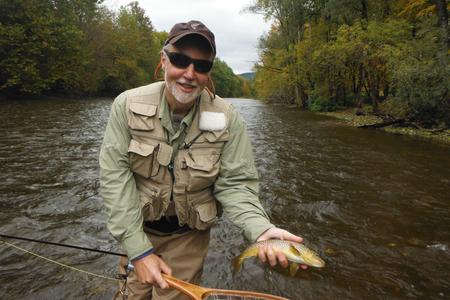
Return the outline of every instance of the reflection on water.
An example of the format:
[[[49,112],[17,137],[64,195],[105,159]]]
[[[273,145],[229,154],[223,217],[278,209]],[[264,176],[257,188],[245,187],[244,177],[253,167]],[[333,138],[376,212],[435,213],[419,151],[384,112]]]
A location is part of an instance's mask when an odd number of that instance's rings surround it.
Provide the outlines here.
[[[230,261],[248,245],[235,228],[224,218],[213,229],[213,237],[205,268],[202,285],[219,288],[252,290],[272,293],[294,299],[383,299],[387,298],[446,299],[450,294],[450,196],[449,147],[428,141],[342,126],[335,120],[282,107],[267,106],[253,100],[231,100],[247,122],[261,179],[261,200],[275,224],[304,236],[308,246],[318,251],[327,263],[325,268],[299,271],[295,277],[289,277],[286,270],[263,267],[254,260],[248,259],[239,273],[232,278]],[[1,127],[0,132],[0,232],[115,251],[121,250],[105,228],[105,215],[98,192],[98,151],[111,104],[111,100],[19,101],[0,104]],[[115,290],[115,283],[65,270],[0,245],[0,299],[67,299],[83,298],[110,299]],[[88,271],[115,276],[117,259],[110,256],[16,241],[20,246]]]

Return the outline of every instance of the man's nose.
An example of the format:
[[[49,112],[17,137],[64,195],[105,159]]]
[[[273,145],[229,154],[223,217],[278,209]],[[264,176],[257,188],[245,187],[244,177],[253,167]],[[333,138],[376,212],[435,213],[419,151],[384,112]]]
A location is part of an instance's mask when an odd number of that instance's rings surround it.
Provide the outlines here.
[[[186,69],[184,73],[184,77],[186,77],[188,79],[194,79],[195,75],[194,65],[191,63]]]

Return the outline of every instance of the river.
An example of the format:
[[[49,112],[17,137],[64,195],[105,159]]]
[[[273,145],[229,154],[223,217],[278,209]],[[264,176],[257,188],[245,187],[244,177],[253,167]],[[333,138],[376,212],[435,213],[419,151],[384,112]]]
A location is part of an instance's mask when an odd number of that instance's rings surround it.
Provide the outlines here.
[[[242,270],[233,277],[230,261],[248,245],[233,225],[224,217],[213,227],[211,245],[205,266],[202,286],[260,291],[297,299],[450,299],[450,147],[436,142],[371,130],[363,130],[344,126],[337,120],[280,106],[269,106],[257,101],[231,99],[246,121],[253,144],[255,159],[261,177],[260,192],[261,200],[274,224],[303,236],[307,245],[317,251],[326,261],[326,268],[299,271],[295,277],[290,277],[285,270],[261,265],[251,258],[245,262]],[[9,101],[0,103],[0,183],[0,233],[29,237],[114,251],[121,249],[106,229],[106,216],[99,193],[98,154],[111,103],[110,99],[60,100]],[[0,299],[110,299],[115,291],[115,282],[106,279],[96,278],[62,268],[0,244]],[[16,245],[80,269],[112,277],[116,274],[117,257],[26,242],[13,241]]]

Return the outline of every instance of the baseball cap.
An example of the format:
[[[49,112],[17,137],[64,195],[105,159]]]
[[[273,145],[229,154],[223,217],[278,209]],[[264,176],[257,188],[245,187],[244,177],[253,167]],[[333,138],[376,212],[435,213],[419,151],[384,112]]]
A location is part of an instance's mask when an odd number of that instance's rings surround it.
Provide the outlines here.
[[[199,35],[206,39],[211,47],[212,51],[215,56],[216,50],[215,39],[214,35],[201,21],[192,20],[186,23],[178,23],[174,25],[170,31],[167,39],[164,45],[171,44],[175,43],[182,38],[188,35],[194,34]]]

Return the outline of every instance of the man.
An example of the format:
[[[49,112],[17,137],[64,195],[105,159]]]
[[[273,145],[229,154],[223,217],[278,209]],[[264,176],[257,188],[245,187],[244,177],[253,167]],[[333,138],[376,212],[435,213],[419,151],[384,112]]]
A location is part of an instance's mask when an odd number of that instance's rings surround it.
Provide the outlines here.
[[[216,52],[214,35],[205,25],[198,21],[176,24],[171,30],[161,54],[160,65],[164,73],[164,81],[127,91],[118,96],[113,104],[100,155],[101,179],[101,192],[109,215],[108,228],[116,239],[120,241],[135,269],[128,277],[128,299],[184,299],[176,290],[170,289],[160,273],[164,273],[198,284],[208,247],[210,228],[217,219],[220,209],[239,227],[251,242],[276,238],[302,242],[301,238],[271,224],[258,199],[258,179],[244,122],[231,105],[214,95],[210,74]],[[278,262],[287,267],[286,257],[280,253],[273,253],[272,249],[262,249],[259,254],[260,261],[268,261],[273,266]],[[121,271],[127,261],[121,260]]]

